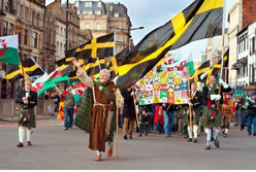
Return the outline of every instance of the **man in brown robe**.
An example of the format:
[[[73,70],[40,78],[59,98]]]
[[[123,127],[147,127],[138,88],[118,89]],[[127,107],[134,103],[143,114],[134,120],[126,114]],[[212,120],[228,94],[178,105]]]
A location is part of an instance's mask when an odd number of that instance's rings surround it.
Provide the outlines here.
[[[119,89],[114,84],[110,79],[110,74],[109,70],[105,69],[100,71],[100,79],[98,83],[94,82],[82,69],[80,65],[74,57],[73,63],[77,68],[77,75],[80,80],[90,89],[92,89],[92,102],[93,100],[92,108],[90,112],[90,121],[89,128],[90,135],[89,148],[97,151],[97,154],[95,160],[100,162],[101,158],[101,152],[105,152],[105,142],[108,141],[108,147],[107,156],[110,157],[112,156],[113,148],[112,139],[109,139],[110,135],[113,134],[111,130],[111,123],[113,123],[112,119],[115,119],[114,114],[117,102],[120,106],[123,106],[123,97],[122,97]],[[82,101],[81,111],[79,112],[86,113],[86,103]],[[85,107],[83,110],[83,106]]]

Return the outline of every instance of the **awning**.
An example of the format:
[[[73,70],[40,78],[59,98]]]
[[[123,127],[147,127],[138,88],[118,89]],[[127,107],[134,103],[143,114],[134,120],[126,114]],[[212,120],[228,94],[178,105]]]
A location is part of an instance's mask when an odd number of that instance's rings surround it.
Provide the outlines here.
[[[234,70],[239,70],[239,69],[244,67],[247,66],[247,58],[244,57],[244,58],[237,60],[237,62],[232,65],[231,69]]]
[[[244,97],[244,91],[242,90],[239,90],[235,91],[235,93],[233,95],[234,98],[237,98]]]

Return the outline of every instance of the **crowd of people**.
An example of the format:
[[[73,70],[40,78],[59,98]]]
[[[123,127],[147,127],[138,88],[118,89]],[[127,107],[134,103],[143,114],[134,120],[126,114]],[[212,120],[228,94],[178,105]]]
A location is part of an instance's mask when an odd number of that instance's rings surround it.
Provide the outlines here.
[[[240,129],[242,132],[247,124],[248,135],[256,136],[256,90],[249,95],[250,102],[246,102],[244,97],[237,97],[239,98],[232,97],[233,91],[226,82],[220,79],[221,89],[221,94],[218,94],[219,90],[218,85],[214,76],[210,76],[210,84],[204,87],[202,92],[198,91],[196,83],[191,83],[191,91],[188,98],[189,102],[188,104],[175,105],[166,103],[145,105],[139,105],[138,98],[133,97],[134,93],[130,88],[122,92],[124,99],[124,108],[130,111],[124,111],[121,115],[119,124],[123,129],[124,139],[127,140],[127,132],[129,127],[129,138],[132,139],[132,135],[130,127],[126,126],[129,119],[130,126],[133,128],[135,121],[137,124],[139,133],[137,137],[143,137],[143,132],[146,137],[152,130],[160,134],[164,134],[164,138],[169,138],[173,134],[186,137],[187,141],[197,143],[200,135],[203,130],[206,134],[207,145],[205,149],[210,149],[212,139],[215,143],[215,147],[219,147],[218,135],[221,131],[223,137],[227,138],[231,123],[235,125],[240,125]],[[122,125],[122,118],[124,118],[126,122]],[[138,121],[135,120],[137,115]]]
[[[74,125],[90,134],[89,148],[96,151],[95,161],[100,161],[102,152],[105,152],[105,142],[107,142],[107,156],[111,158],[113,150],[113,142],[116,120],[116,113],[119,113],[120,125],[123,129],[123,137],[125,140],[134,138],[133,133],[134,128],[138,128],[138,137],[146,136],[154,130],[159,134],[164,134],[164,138],[169,138],[174,134],[185,137],[188,142],[198,143],[198,137],[203,130],[206,134],[206,150],[211,149],[212,140],[217,148],[220,147],[218,136],[222,132],[223,137],[227,138],[230,128],[230,124],[235,116],[239,119],[240,129],[243,130],[247,124],[248,135],[256,136],[256,89],[248,99],[242,98],[232,98],[232,91],[228,85],[220,79],[217,84],[215,76],[211,76],[208,85],[204,86],[202,92],[198,91],[196,83],[192,83],[188,98],[188,103],[179,105],[165,103],[161,103],[148,105],[140,105],[139,99],[136,96],[136,92],[133,87],[121,90],[120,91],[110,79],[110,72],[105,69],[101,70],[99,82],[94,81],[82,70],[78,61],[73,58],[73,63],[77,68],[77,77],[88,87],[81,98],[82,100],[79,108],[73,97],[72,92],[73,88],[71,84],[64,92],[56,91],[47,93],[45,99],[52,99],[54,102],[54,112],[58,111],[60,99],[64,99],[64,130],[71,129]],[[27,145],[31,147],[31,129],[36,127],[36,121],[34,112],[34,108],[37,104],[37,93],[31,90],[31,81],[25,81],[25,90],[17,92],[16,102],[21,106],[17,112],[20,118],[19,123],[19,143],[16,147],[23,147],[25,127],[27,131]],[[73,120],[74,111],[77,111],[76,121]],[[221,86],[221,91],[219,94],[219,83]]]

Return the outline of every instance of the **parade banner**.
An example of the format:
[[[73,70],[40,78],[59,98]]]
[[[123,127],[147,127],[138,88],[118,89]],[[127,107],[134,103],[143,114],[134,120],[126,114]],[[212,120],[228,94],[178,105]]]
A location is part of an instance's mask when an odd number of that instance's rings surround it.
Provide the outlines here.
[[[138,90],[138,96],[140,101],[140,105],[152,104],[161,103],[180,104],[184,104],[188,103],[188,84],[187,80],[188,76],[188,71],[165,71],[157,73],[152,71],[150,71],[150,72],[137,82]]]

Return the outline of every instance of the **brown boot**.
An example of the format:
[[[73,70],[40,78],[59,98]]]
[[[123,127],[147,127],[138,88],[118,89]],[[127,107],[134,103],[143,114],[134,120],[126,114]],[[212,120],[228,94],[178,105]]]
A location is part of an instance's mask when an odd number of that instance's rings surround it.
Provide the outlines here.
[[[142,137],[142,136],[141,132],[138,136],[138,137]]]
[[[146,131],[144,135],[147,136],[148,136],[148,133]]]
[[[99,155],[96,155],[95,160],[96,161],[101,161],[101,155],[97,156]]]
[[[113,147],[109,148],[111,149],[108,149],[107,153],[107,157],[111,157],[113,153]]]

